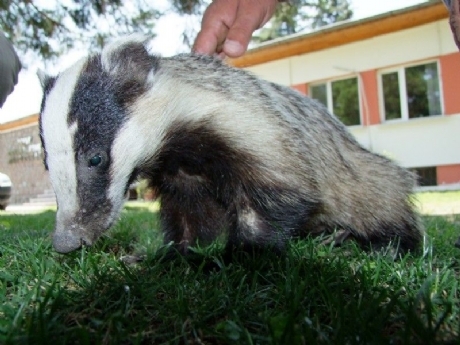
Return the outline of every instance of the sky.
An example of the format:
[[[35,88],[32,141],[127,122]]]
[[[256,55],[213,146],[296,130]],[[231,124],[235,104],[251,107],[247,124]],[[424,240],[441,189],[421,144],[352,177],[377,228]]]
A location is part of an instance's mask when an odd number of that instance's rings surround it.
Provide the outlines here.
[[[36,78],[37,67],[32,64],[27,69],[23,69],[20,74],[18,83],[13,92],[0,110],[0,123],[11,121],[19,118],[38,113],[42,95],[41,87],[37,77]],[[164,56],[170,56],[184,51],[181,34],[188,23],[187,20],[182,18],[175,14],[171,14],[161,17],[156,25],[157,36],[152,43],[152,50]],[[372,0],[351,0],[354,13],[353,19],[358,19],[414,5],[423,2],[427,0],[386,0],[382,1]],[[84,53],[80,51],[71,53],[62,58],[55,69],[60,70],[64,69],[69,66],[80,58],[84,56]],[[166,1],[162,1],[164,5]]]

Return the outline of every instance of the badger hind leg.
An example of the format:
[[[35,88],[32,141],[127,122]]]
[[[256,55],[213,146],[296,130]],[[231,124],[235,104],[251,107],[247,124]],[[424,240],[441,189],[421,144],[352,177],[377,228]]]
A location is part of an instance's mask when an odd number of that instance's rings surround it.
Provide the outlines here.
[[[278,189],[270,188],[259,187],[252,189],[256,192],[251,196],[243,192],[238,193],[230,210],[230,222],[226,252],[231,253],[238,251],[243,251],[255,255],[269,251],[272,253],[281,254],[285,252],[288,240],[299,235],[299,229],[311,215],[318,206],[313,200],[308,200],[301,195],[290,190],[281,188]]]
[[[363,249],[372,250],[379,250],[388,248],[390,245],[399,254],[403,254],[409,251],[414,252],[419,246],[423,238],[423,228],[419,217],[409,202],[405,203],[400,203],[397,212],[378,212],[382,210],[374,209],[358,208],[359,212],[354,214],[345,221],[335,218],[329,214],[321,213],[309,220],[306,227],[306,232],[302,233],[303,237],[309,235],[314,237],[319,236],[323,236],[326,238],[320,243],[327,245],[341,246],[346,241],[352,240],[358,243]],[[363,214],[362,210],[368,211]]]
[[[421,226],[417,216],[414,215],[414,217],[395,223],[382,224],[378,232],[374,232],[367,241],[360,240],[362,245],[366,248],[379,249],[387,247],[391,244],[398,254],[404,254],[408,252],[413,252],[418,249],[423,237],[423,233],[421,230]]]
[[[284,252],[288,237],[284,229],[274,223],[264,219],[263,215],[253,208],[246,206],[240,207],[232,215],[228,234],[227,245],[225,251],[225,256],[232,256],[237,252],[244,252],[254,256],[257,256],[264,252],[269,251],[279,254]]]
[[[369,224],[367,228],[356,231],[356,229],[351,229],[350,232],[353,238],[365,249],[377,250],[386,249],[390,246],[390,249],[395,250],[394,254],[404,254],[408,252],[413,252],[417,250],[423,238],[423,228],[417,214],[408,205],[408,210],[401,212],[401,216],[397,218],[389,220],[381,219],[374,223]]]

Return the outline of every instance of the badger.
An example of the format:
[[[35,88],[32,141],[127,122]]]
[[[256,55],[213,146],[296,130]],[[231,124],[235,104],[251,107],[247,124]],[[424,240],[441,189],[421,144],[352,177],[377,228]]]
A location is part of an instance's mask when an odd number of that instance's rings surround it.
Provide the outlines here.
[[[39,121],[45,163],[57,200],[57,209],[53,245],[57,252],[67,253],[92,244],[119,219],[129,185],[138,178],[146,178],[161,198],[160,219],[165,243],[171,243],[179,253],[186,254],[191,246],[212,241],[225,234],[227,250],[267,248],[283,251],[289,239],[340,231],[364,246],[383,245],[397,241],[402,250],[415,250],[424,233],[410,198],[415,181],[412,174],[385,157],[372,153],[359,145],[343,124],[322,105],[292,89],[262,80],[247,72],[227,65],[216,58],[192,54],[163,57],[151,53],[146,38],[131,35],[109,44],[98,53],[82,59],[55,77],[42,76],[44,92]]]

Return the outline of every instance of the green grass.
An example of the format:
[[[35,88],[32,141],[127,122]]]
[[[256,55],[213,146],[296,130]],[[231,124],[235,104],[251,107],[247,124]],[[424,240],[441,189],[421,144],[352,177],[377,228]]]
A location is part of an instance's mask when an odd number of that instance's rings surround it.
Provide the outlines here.
[[[383,253],[366,253],[350,242],[340,248],[321,245],[317,239],[292,242],[285,256],[280,258],[267,253],[255,260],[242,256],[230,264],[222,263],[217,245],[198,251],[203,261],[188,262],[180,259],[173,262],[160,262],[155,254],[161,246],[156,206],[148,207],[137,204],[126,208],[119,224],[93,247],[67,255],[59,255],[52,250],[50,237],[54,222],[54,210],[32,215],[12,215],[0,212],[0,344],[288,344],[405,344],[460,343],[460,250],[453,245],[460,233],[460,216],[426,216],[423,220],[430,236],[420,253],[395,261]],[[136,265],[125,265],[119,257],[134,253],[145,253],[148,259]],[[216,268],[208,269],[211,262]]]

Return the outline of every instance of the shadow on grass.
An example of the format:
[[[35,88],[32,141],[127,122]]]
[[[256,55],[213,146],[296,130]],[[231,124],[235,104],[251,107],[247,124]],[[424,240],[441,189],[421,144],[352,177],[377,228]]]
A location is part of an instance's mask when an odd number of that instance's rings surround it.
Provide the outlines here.
[[[120,262],[107,260],[107,254],[78,253],[63,260],[63,278],[68,279],[67,284],[50,293],[49,304],[39,308],[27,323],[29,338],[34,343],[47,343],[51,340],[75,343],[264,343],[287,344],[318,343],[441,343],[455,340],[455,329],[446,321],[452,314],[452,303],[441,296],[432,297],[435,278],[419,273],[407,284],[403,281],[396,281],[391,269],[401,269],[400,265],[385,261],[380,263],[365,257],[353,246],[348,247],[349,255],[333,254],[326,249],[317,256],[311,252],[311,243],[302,243],[294,246],[285,257],[280,258],[265,254],[256,261],[242,256],[236,261],[215,271],[203,270],[208,260],[220,263],[222,259],[217,255],[203,256],[203,265],[191,265],[185,260],[168,263],[144,262],[132,268]],[[404,266],[417,259],[407,258]],[[412,283],[417,291],[410,291]],[[79,271],[87,272],[82,276]]]
[[[341,343],[345,344],[380,343],[456,343],[459,339],[460,294],[458,287],[460,252],[452,244],[460,233],[459,217],[423,217],[434,249],[417,256],[409,255],[396,262],[381,254],[363,252],[353,243],[348,243],[341,248],[322,246],[315,240],[293,241],[286,254],[281,257],[267,251],[255,259],[242,254],[229,264],[221,257],[219,245],[197,250],[193,263],[182,258],[169,262],[156,260],[161,241],[158,229],[158,219],[149,211],[136,210],[125,213],[119,224],[94,247],[63,256],[52,253],[51,244],[45,241],[32,258],[25,255],[15,261],[22,268],[12,275],[22,275],[9,280],[1,276],[6,302],[2,304],[4,318],[0,323],[0,335],[4,343],[19,343],[48,344],[52,342],[78,344],[176,343],[181,344],[280,344]],[[132,254],[143,250],[148,260],[129,267],[119,260],[121,255]],[[13,287],[24,284],[22,295]],[[50,214],[46,213],[41,227],[46,225]],[[216,269],[208,270],[211,262]]]

